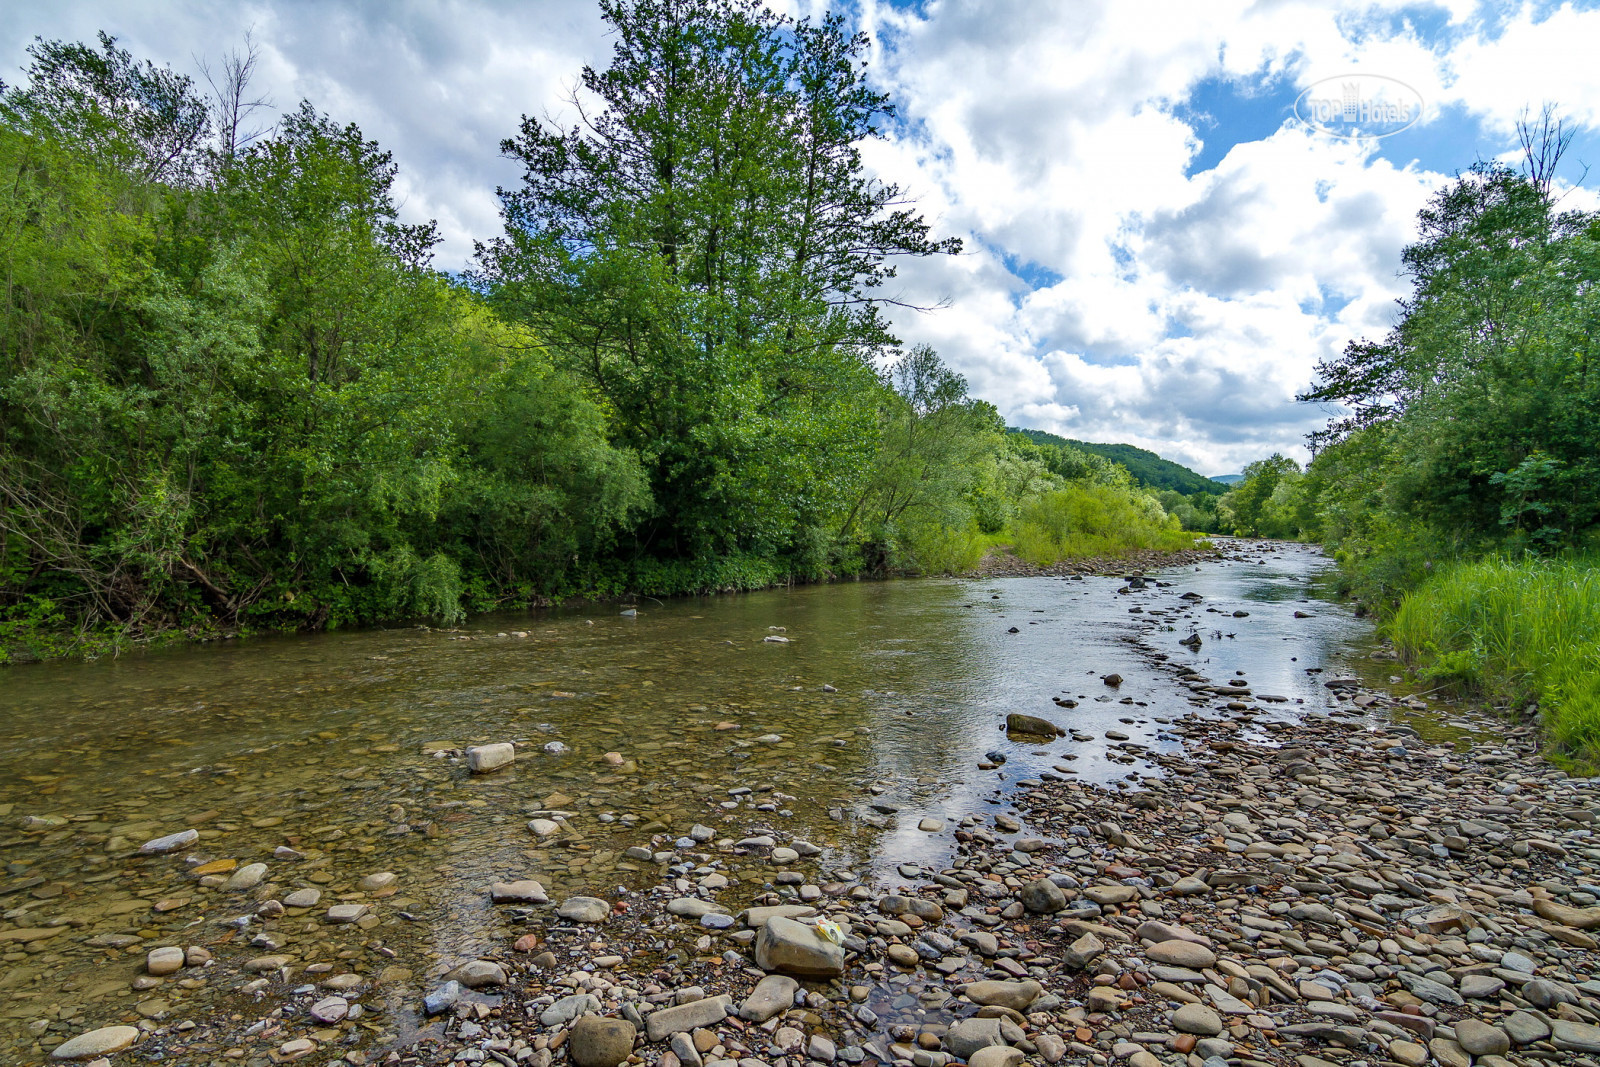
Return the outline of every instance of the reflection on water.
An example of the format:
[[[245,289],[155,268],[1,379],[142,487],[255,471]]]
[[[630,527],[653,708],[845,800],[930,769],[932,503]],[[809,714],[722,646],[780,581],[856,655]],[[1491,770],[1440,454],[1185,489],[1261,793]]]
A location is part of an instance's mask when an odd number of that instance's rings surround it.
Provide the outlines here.
[[[1118,578],[933,580],[833,585],[641,606],[635,617],[609,607],[479,619],[457,634],[414,629],[283,637],[130,656],[116,661],[35,665],[6,673],[0,734],[0,852],[5,860],[0,976],[7,1029],[41,1017],[41,993],[71,1018],[104,1019],[153,994],[129,988],[151,943],[202,943],[242,954],[273,950],[219,919],[249,911],[258,896],[202,885],[186,859],[265,863],[279,896],[307,886],[323,890],[323,903],[385,899],[364,930],[392,956],[390,979],[424,981],[443,963],[504,947],[517,931],[482,891],[491,881],[535,877],[557,896],[648,888],[664,878],[661,866],[624,855],[631,846],[666,852],[698,822],[733,840],[758,833],[820,845],[822,870],[868,871],[903,862],[938,864],[949,837],[918,831],[920,817],[959,818],[1026,777],[1057,774],[1106,783],[1140,775],[1146,765],[1104,739],[1108,729],[1153,746],[1160,720],[1188,711],[1188,693],[1148,663],[1151,651],[1220,679],[1242,670],[1256,691],[1322,704],[1324,693],[1304,667],[1325,662],[1368,631],[1314,591],[1324,562],[1313,550],[1289,548],[1160,576],[1169,588],[1126,591]],[[508,740],[521,743],[512,769],[474,779],[450,752],[468,744]],[[308,922],[274,938],[302,958],[338,959],[349,947]],[[1013,710],[1046,717],[1086,740],[1007,738],[999,726]],[[203,835],[194,847],[171,855],[139,855],[145,840],[193,827]],[[771,867],[728,868],[730,905],[770,880]],[[158,1008],[195,1011],[209,991],[162,988]],[[399,876],[392,888],[362,890],[360,879],[383,870]],[[545,838],[527,828],[536,815],[559,827]],[[1007,757],[999,769],[978,768],[990,751]],[[1178,642],[1199,633],[1198,652]]]

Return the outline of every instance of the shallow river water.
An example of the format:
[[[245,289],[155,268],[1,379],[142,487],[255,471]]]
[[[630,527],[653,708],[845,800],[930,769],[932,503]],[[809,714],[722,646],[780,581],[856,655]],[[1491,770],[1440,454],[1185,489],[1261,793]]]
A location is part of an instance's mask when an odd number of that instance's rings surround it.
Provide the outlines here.
[[[227,919],[248,913],[262,894],[222,888],[234,867],[263,862],[279,895],[314,887],[330,902],[384,900],[357,943],[309,932],[293,949],[301,957],[388,959],[396,1001],[412,998],[446,965],[507,946],[516,916],[490,906],[484,888],[495,881],[534,877],[557,899],[581,891],[610,899],[660,883],[661,867],[624,855],[633,846],[667,850],[697,822],[731,838],[763,833],[820,847],[819,869],[871,879],[904,863],[938,867],[949,837],[918,830],[922,818],[954,819],[1000,802],[1018,781],[1053,774],[1106,783],[1137,779],[1148,767],[1107,731],[1157,749],[1160,720],[1188,710],[1188,693],[1150,660],[1194,665],[1214,680],[1244,675],[1270,717],[1328,700],[1313,668],[1364,661],[1371,628],[1319,592],[1328,564],[1314,549],[1269,545],[1234,552],[1234,558],[1149,576],[1168,586],[1133,591],[1118,577],[927,580],[833,585],[640,605],[481,618],[457,632],[407,629],[284,637],[146,653],[109,662],[36,664],[0,674],[0,908],[0,1049],[30,1045],[44,1018],[66,1032],[138,1013],[160,1020],[212,1011],[222,994],[199,982],[133,989],[149,945],[203,943],[216,953],[257,954],[283,944]],[[517,763],[499,774],[471,776],[457,749],[495,740],[519,742]],[[1000,726],[1009,711],[1046,716],[1082,740],[1009,738]],[[144,841],[193,828],[199,841],[172,854],[141,855]],[[757,859],[726,874],[753,894],[770,885],[771,867]],[[362,889],[362,878],[392,872],[393,885]],[[543,839],[527,825],[538,816],[559,827]]]

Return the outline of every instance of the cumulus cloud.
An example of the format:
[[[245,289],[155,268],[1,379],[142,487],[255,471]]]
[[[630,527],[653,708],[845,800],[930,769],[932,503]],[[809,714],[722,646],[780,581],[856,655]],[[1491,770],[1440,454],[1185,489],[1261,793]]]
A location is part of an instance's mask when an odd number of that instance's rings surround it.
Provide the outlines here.
[[[872,75],[901,107],[890,137],[864,146],[867,165],[914,195],[939,234],[965,237],[966,255],[904,264],[890,294],[943,311],[895,313],[906,341],[931,343],[1013,422],[1087,439],[1132,442],[1214,474],[1278,450],[1304,458],[1303,437],[1323,416],[1294,402],[1316,365],[1355,337],[1385,332],[1405,284],[1396,272],[1418,208],[1454,171],[1513,149],[1520,112],[1552,100],[1587,132],[1600,123],[1600,67],[1588,62],[1587,43],[1600,39],[1600,13],[1577,4],[1316,0],[1039,4],[1022,0],[937,0],[915,7],[861,0],[849,8],[876,40]],[[136,53],[187,71],[238,46],[250,28],[263,49],[259,86],[286,109],[305,97],[340,121],[354,121],[396,155],[405,217],[440,221],[440,266],[459,268],[499,225],[495,187],[518,179],[497,148],[524,114],[560,114],[584,62],[603,66],[610,48],[594,0],[396,0],[258,0],[240,5],[84,1],[0,10],[0,65],[19,70],[32,36],[86,40],[104,28]],[[1416,131],[1375,144],[1344,141],[1307,130],[1291,114],[1294,95],[1317,81],[1354,71],[1384,74],[1416,88],[1426,106]],[[782,0],[782,11],[820,14],[819,0]],[[1571,206],[1595,203],[1579,190]]]

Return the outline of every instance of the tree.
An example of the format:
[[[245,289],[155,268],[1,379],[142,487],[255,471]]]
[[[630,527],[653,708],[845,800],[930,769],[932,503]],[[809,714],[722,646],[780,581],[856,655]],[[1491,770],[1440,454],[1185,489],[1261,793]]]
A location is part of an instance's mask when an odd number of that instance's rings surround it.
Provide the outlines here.
[[[866,176],[858,147],[894,109],[863,80],[866,37],[847,34],[839,17],[793,22],[750,0],[607,0],[601,10],[618,39],[607,70],[584,69],[581,85],[601,106],[566,131],[530,117],[502,150],[525,167],[520,188],[501,191],[506,234],[481,249],[480,281],[501,311],[529,324],[615,412],[617,441],[639,453],[649,473],[655,510],[639,537],[651,552],[691,555],[748,548],[780,550],[807,530],[837,523],[856,498],[871,459],[878,385],[871,361],[896,343],[881,315],[895,257],[957,252],[959,241],[935,241],[897,187]]]
[[[210,129],[207,104],[195,91],[192,80],[148,61],[139,62],[104,31],[98,35],[100,48],[39,38],[27,50],[31,59],[25,87],[8,90],[3,98],[7,124],[45,138],[147,182],[188,182],[195,177]]]
[[[894,392],[886,397],[872,474],[844,521],[839,535],[842,539],[858,526],[867,541],[880,544],[892,540],[900,527],[912,521],[964,528],[973,521],[966,497],[980,473],[983,462],[1000,445],[1004,424],[991,404],[970,398],[966,380],[948,368],[930,346],[915,347],[888,369]]]
[[[1559,129],[1543,135],[1524,133],[1530,160],[1526,176],[1499,165],[1480,165],[1438,193],[1420,215],[1420,239],[1403,254],[1414,292],[1402,304],[1402,320],[1383,343],[1354,342],[1339,360],[1320,366],[1320,383],[1301,399],[1341,403],[1350,413],[1335,418],[1315,440],[1323,448],[1386,426],[1382,440],[1394,450],[1383,500],[1396,514],[1396,526],[1426,524],[1445,538],[1483,544],[1502,542],[1545,548],[1581,543],[1600,515],[1600,377],[1593,372],[1592,341],[1600,324],[1600,250],[1594,216],[1556,210],[1547,170],[1559,156]]]
[[[1271,537],[1293,537],[1299,532],[1292,518],[1296,502],[1291,494],[1302,473],[1298,462],[1277,452],[1266,459],[1255,461],[1244,468],[1243,479],[1225,494],[1219,503],[1219,510],[1231,519],[1235,533]]]

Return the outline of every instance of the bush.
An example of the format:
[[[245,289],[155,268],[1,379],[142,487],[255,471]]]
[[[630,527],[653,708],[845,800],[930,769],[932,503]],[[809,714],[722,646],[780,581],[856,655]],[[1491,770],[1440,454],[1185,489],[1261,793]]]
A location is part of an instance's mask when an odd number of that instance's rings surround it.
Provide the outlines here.
[[[1465,688],[1505,702],[1539,701],[1552,739],[1566,752],[1588,758],[1600,757],[1600,557],[1578,555],[1557,560],[1529,557],[1493,558],[1451,566],[1405,597],[1387,628],[1401,654],[1431,676],[1457,679]]]
[[[1120,555],[1143,549],[1175,550],[1193,547],[1193,537],[1183,533],[1177,518],[1167,515],[1154,498],[1137,490],[1105,485],[1076,484],[1040,496],[1024,504],[1012,528],[1013,548],[1022,559],[1035,566],[1049,566],[1068,558]]]

